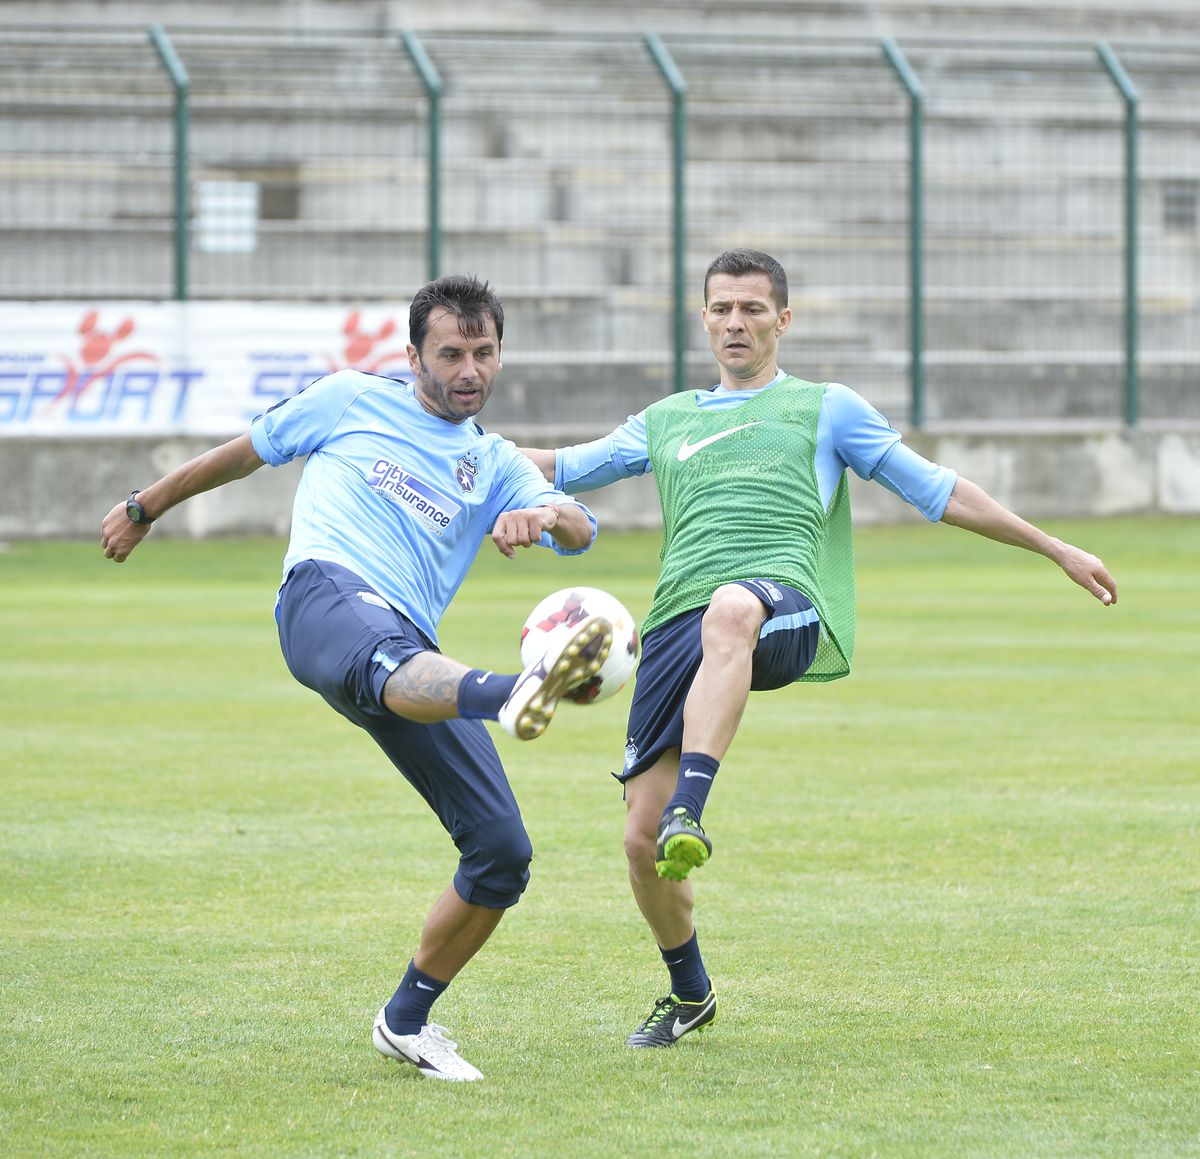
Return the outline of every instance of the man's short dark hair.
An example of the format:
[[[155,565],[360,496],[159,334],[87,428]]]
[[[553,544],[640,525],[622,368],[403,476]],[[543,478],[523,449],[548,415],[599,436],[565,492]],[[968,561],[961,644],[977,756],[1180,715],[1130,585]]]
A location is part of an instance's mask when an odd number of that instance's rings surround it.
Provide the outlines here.
[[[466,337],[481,337],[486,333],[488,318],[494,321],[498,341],[503,339],[504,313],[501,303],[486,281],[481,281],[472,275],[445,275],[424,285],[414,296],[410,306],[409,319],[409,342],[420,352],[427,332],[429,316],[434,309],[443,309],[457,317],[460,331]]]
[[[753,274],[766,274],[770,280],[772,297],[776,306],[782,311],[788,304],[788,285],[786,272],[778,261],[764,252],[748,249],[731,249],[721,254],[711,262],[706,272],[704,284],[704,299],[707,306],[709,282],[713,276],[719,274],[737,277]]]

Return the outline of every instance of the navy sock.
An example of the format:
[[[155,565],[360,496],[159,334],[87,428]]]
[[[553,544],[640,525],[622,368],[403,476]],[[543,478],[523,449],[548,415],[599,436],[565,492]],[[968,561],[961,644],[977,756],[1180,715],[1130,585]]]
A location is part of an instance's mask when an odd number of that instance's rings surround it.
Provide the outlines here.
[[[516,684],[519,675],[500,675],[486,670],[472,669],[462,677],[457,692],[458,715],[464,719],[497,719],[500,709],[508,698]]]
[[[697,935],[695,931],[688,942],[672,950],[660,949],[661,955],[670,972],[672,992],[679,999],[689,1002],[700,1002],[710,993],[711,985],[699,951]]]
[[[703,753],[687,752],[680,755],[680,768],[675,791],[664,812],[664,816],[669,815],[677,806],[683,806],[699,822],[711,788],[720,765],[719,761]]]
[[[410,961],[406,974],[392,998],[385,1007],[385,1020],[390,1030],[397,1034],[416,1034],[429,1020],[430,1011],[434,1002],[447,988],[449,983],[438,981],[416,968],[414,963]]]

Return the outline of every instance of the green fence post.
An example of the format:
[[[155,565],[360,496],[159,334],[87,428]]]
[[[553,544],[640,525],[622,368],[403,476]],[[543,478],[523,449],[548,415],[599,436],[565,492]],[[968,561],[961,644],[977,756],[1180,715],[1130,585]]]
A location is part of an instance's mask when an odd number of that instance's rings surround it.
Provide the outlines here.
[[[188,147],[190,78],[161,24],[154,24],[149,30],[149,37],[172,83],[175,93],[174,126],[174,192],[175,196],[174,251],[175,299],[182,301],[188,299],[188,166],[189,162]]]
[[[428,220],[427,233],[428,277],[431,281],[439,276],[441,236],[440,203],[441,176],[440,167],[440,99],[443,87],[439,73],[418,38],[409,31],[402,31],[401,36],[402,42],[422,81],[428,101],[428,161],[429,165],[428,186]]]
[[[1119,91],[1125,103],[1125,292],[1126,366],[1124,396],[1124,415],[1127,426],[1137,425],[1140,415],[1140,388],[1138,372],[1139,297],[1138,290],[1138,144],[1139,128],[1138,113],[1139,97],[1136,89],[1121,63],[1107,43],[1099,42],[1095,45],[1098,57]]]
[[[910,423],[915,428],[920,428],[924,420],[923,328],[924,312],[923,289],[923,88],[894,39],[888,38],[882,41],[882,47],[886,58],[908,93],[910,104],[909,146],[910,150],[909,194],[910,212],[910,343],[911,347],[910,396]]]
[[[686,304],[685,265],[686,243],[685,207],[686,129],[686,81],[658,34],[651,32],[644,35],[644,42],[672,95],[673,263],[672,269],[674,389],[678,392],[686,388],[685,358],[686,350]]]

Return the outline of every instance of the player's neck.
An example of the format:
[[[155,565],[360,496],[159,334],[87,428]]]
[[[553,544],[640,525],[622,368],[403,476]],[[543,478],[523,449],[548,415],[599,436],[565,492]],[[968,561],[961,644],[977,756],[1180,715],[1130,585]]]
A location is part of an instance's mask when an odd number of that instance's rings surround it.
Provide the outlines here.
[[[778,366],[773,366],[743,380],[732,375],[726,369],[722,367],[721,386],[728,391],[746,391],[762,389],[774,381],[779,374]]]

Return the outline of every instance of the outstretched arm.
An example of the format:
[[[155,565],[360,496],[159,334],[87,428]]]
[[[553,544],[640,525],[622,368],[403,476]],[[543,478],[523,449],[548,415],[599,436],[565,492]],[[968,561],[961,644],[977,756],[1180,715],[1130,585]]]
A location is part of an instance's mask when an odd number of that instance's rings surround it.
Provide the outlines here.
[[[177,504],[193,496],[247,476],[264,464],[255,450],[249,434],[244,434],[191,460],[172,471],[152,485],[138,492],[137,497],[151,519],[156,519]],[[118,563],[124,562],[150,530],[150,524],[133,524],[126,516],[125,502],[121,501],[103,518],[101,540],[106,557]]]
[[[624,479],[643,475],[651,470],[647,445],[645,412],[640,412],[607,435],[589,442],[553,449],[518,447],[519,452],[530,459],[548,482],[572,495],[605,487]]]
[[[1106,606],[1117,603],[1117,588],[1113,578],[1099,558],[1049,535],[1004,507],[977,485],[960,476],[955,485],[940,521],[952,526],[961,527],[1001,543],[1019,547],[1045,556],[1060,566],[1069,578],[1086,589]]]

